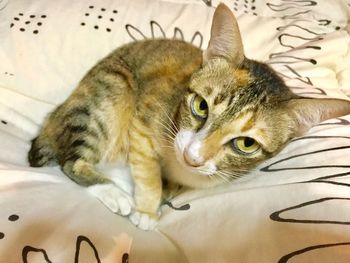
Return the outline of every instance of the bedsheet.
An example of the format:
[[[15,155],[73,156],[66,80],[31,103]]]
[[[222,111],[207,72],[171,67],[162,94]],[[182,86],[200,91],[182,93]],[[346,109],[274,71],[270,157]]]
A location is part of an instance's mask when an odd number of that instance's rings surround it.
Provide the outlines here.
[[[136,228],[126,219],[109,211],[83,188],[70,181],[57,167],[30,168],[26,159],[31,140],[37,133],[46,114],[67,97],[87,70],[113,49],[127,42],[148,38],[179,38],[205,49],[208,41],[212,14],[219,1],[213,0],[131,0],[48,1],[0,0],[0,262],[9,263],[64,262],[187,262],[298,263],[331,262],[344,263],[350,261],[350,115],[327,121],[311,129],[305,136],[295,139],[277,156],[265,162],[248,176],[234,183],[208,190],[192,190],[181,194],[162,206],[162,216],[156,230],[146,232]],[[306,96],[348,98],[350,94],[350,74],[349,33],[350,1],[340,0],[222,0],[233,10],[238,20],[247,57],[267,62],[274,67],[296,93]],[[109,171],[121,173],[120,183],[124,184],[130,180],[120,167],[114,167]]]

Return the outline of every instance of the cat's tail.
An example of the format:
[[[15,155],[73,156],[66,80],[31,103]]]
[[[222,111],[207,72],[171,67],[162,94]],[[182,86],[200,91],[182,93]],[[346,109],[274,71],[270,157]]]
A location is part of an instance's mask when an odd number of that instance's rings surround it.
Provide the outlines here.
[[[34,167],[38,167],[50,165],[54,163],[56,163],[56,156],[55,152],[48,141],[48,140],[39,135],[39,136],[33,139],[32,141],[31,148],[29,151],[28,155],[28,159],[30,166]]]

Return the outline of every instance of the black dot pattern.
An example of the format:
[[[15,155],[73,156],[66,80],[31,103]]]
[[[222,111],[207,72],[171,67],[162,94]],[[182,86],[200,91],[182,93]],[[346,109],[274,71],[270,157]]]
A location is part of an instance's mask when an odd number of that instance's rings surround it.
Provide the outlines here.
[[[15,214],[13,214],[8,217],[8,221],[13,222],[17,221],[19,218],[19,216]],[[1,232],[0,233],[0,240],[5,238],[5,233]]]
[[[4,71],[4,75],[9,76],[14,76],[14,74],[13,73],[5,72]]]
[[[19,216],[15,214],[11,215],[8,217],[8,220],[13,222],[18,220],[19,218]]]
[[[255,13],[256,8],[255,4],[255,0],[234,0],[233,7],[234,11],[238,12],[238,11],[242,12],[246,14],[257,15],[256,11]]]
[[[117,10],[113,9],[108,9],[104,7],[100,7],[92,5],[90,5],[84,13],[84,19],[79,23],[83,27],[92,28],[96,30],[98,30],[102,29],[109,33],[112,32],[112,24],[115,20],[115,17],[118,12]]]
[[[42,27],[44,20],[48,17],[45,15],[41,15],[29,14],[19,13],[18,15],[13,18],[13,20],[10,25],[10,28],[19,30],[21,32],[30,32],[34,34],[38,34],[39,32],[39,27]]]

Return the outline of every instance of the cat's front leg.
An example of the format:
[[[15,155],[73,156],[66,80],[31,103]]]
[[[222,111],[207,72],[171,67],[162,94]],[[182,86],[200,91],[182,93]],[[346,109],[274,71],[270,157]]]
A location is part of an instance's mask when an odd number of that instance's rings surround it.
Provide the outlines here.
[[[136,122],[130,132],[129,162],[134,183],[134,192],[135,210],[129,217],[132,222],[141,229],[148,230],[155,228],[160,215],[158,210],[161,202],[162,191],[161,168],[152,137],[152,133],[148,129],[141,124]]]
[[[123,216],[127,216],[131,213],[133,206],[133,199],[131,195],[118,186],[114,184],[110,183],[111,184],[98,184],[87,187],[88,192],[96,197],[108,208],[114,213],[119,214]]]

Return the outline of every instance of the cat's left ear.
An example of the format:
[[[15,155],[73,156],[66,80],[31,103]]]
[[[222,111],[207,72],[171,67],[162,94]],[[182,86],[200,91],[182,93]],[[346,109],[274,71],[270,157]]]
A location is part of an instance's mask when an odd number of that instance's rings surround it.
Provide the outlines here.
[[[207,63],[210,59],[217,58],[223,58],[238,67],[242,63],[244,59],[244,51],[241,36],[237,22],[231,10],[224,4],[220,3],[216,9],[213,18],[211,30],[211,35],[208,47],[203,53],[203,64]]]
[[[287,111],[292,118],[296,121],[296,125],[294,128],[294,136],[300,136],[306,132],[312,127],[326,120],[339,117],[350,114],[350,101],[339,99],[320,99],[306,98],[301,97],[290,100],[287,105]]]

